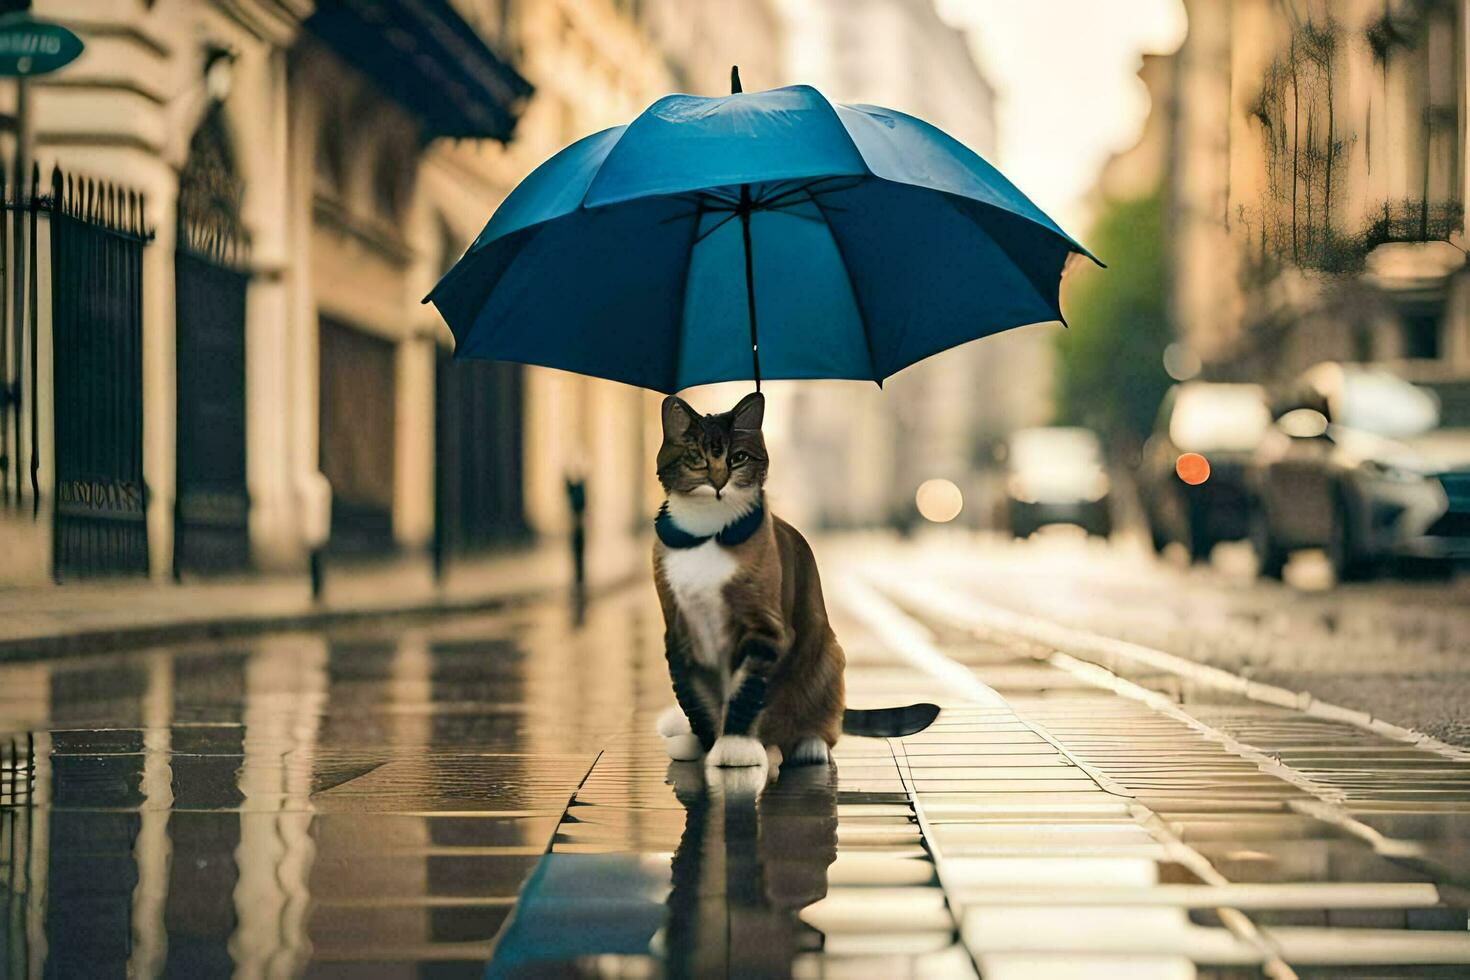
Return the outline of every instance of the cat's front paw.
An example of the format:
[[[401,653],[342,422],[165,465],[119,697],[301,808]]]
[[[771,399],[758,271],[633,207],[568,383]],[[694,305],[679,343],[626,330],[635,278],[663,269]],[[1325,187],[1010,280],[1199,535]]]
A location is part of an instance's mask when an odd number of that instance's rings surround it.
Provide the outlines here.
[[[737,802],[754,803],[770,780],[768,770],[762,767],[726,767],[709,770],[708,775],[710,788],[715,796],[723,798],[726,803]]]
[[[725,768],[738,768],[764,766],[769,762],[766,750],[760,741],[752,737],[735,735],[725,735],[717,739],[708,756],[708,765]]]
[[[792,765],[827,765],[831,760],[829,747],[825,741],[818,737],[808,737],[797,742],[787,760]]]
[[[659,735],[668,738],[692,733],[692,727],[685,713],[678,705],[673,705],[660,714],[656,722],[656,730]]]
[[[662,738],[664,746],[671,760],[678,761],[691,761],[699,759],[704,753],[703,746],[697,736],[689,733]]]

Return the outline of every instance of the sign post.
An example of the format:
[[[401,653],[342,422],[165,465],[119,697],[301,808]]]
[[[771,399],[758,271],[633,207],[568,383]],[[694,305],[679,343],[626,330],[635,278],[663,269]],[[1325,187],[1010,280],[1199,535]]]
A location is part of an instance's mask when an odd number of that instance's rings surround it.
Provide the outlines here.
[[[18,194],[29,171],[33,132],[29,124],[29,77],[53,72],[71,63],[83,52],[84,44],[76,34],[61,25],[33,18],[27,14],[15,14],[0,19],[0,77],[15,77],[17,81],[15,123],[17,147],[15,161],[15,184]]]
[[[21,78],[53,72],[75,60],[83,51],[84,45],[78,36],[64,26],[32,18],[26,13],[0,18],[0,76]]]
[[[29,118],[29,77],[53,72],[71,63],[83,52],[84,44],[76,34],[61,25],[37,19],[23,13],[0,18],[0,77],[14,77],[17,81],[15,116],[16,149],[15,160],[15,187],[18,195],[21,191],[30,168],[33,133]]]
[[[25,318],[26,250],[20,246],[25,232],[25,212],[35,207],[29,197],[35,190],[34,184],[26,190],[32,167],[34,130],[30,117],[29,77],[53,72],[71,63],[83,52],[84,44],[76,34],[63,26],[34,18],[24,12],[0,17],[0,77],[16,78],[14,184],[14,192],[17,206],[13,213],[13,256],[15,356],[19,362]]]

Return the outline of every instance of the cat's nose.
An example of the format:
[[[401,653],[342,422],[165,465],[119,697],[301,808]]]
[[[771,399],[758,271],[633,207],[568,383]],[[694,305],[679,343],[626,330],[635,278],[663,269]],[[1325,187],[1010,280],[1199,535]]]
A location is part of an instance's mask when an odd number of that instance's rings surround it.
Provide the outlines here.
[[[730,475],[729,469],[727,466],[711,461],[708,479],[718,495],[727,483]]]

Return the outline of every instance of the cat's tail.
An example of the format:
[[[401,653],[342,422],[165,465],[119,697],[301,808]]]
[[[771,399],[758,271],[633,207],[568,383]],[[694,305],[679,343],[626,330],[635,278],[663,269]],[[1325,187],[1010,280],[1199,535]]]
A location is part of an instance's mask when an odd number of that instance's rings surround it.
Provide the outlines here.
[[[920,702],[904,706],[873,709],[846,709],[843,716],[842,731],[847,735],[874,737],[898,737],[915,734],[927,728],[937,717],[940,710],[936,704]]]

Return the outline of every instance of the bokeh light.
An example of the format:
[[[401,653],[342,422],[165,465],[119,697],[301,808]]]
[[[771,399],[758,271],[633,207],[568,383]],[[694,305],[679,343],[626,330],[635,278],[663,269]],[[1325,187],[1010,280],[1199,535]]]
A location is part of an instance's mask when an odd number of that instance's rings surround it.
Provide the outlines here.
[[[956,484],[946,479],[930,479],[921,484],[916,493],[916,505],[919,512],[925,519],[937,523],[946,523],[958,516],[963,506],[963,496]]]
[[[1176,473],[1183,482],[1189,485],[1198,485],[1207,481],[1210,475],[1210,466],[1208,461],[1203,455],[1193,452],[1187,452],[1182,454],[1177,458],[1175,467]]]
[[[1195,352],[1177,341],[1168,345],[1163,353],[1163,363],[1167,374],[1176,381],[1186,381],[1195,378],[1200,372],[1202,368],[1201,360]]]

